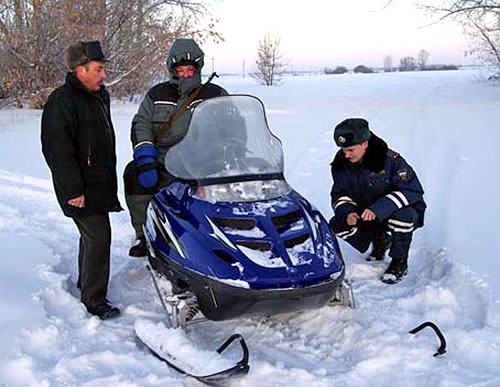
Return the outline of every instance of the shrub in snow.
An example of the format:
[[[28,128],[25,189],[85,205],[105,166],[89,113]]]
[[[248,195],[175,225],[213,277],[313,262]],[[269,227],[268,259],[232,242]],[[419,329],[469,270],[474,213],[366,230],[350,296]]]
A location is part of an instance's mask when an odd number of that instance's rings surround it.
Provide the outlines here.
[[[324,69],[324,73],[327,74],[343,74],[348,72],[347,68],[343,66],[338,66],[334,69],[327,67]]]
[[[362,65],[359,65],[355,67],[353,71],[355,72],[353,73],[373,73],[374,71],[370,68],[366,66]]]

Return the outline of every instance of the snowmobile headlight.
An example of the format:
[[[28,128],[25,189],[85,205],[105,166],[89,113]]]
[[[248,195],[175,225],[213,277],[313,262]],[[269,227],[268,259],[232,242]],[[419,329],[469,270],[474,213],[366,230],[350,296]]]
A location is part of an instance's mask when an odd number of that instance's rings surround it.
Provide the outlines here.
[[[253,201],[266,200],[282,196],[287,194],[292,190],[285,180],[274,179],[276,180],[263,180],[243,182],[238,182],[223,184],[218,184],[198,187],[193,196],[199,199],[211,202],[248,202]]]

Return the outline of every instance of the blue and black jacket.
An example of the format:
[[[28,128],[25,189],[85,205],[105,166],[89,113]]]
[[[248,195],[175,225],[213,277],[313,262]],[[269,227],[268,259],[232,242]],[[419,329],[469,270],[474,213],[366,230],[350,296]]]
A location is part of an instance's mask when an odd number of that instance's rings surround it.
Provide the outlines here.
[[[397,153],[389,149],[386,142],[372,133],[368,147],[362,161],[358,163],[351,163],[346,159],[342,150],[338,151],[331,165],[331,170],[334,183],[331,192],[331,203],[335,215],[341,222],[345,223],[348,214],[352,212],[360,213],[367,208],[371,209],[377,216],[378,220],[382,222],[389,218],[393,212],[410,205],[418,212],[418,219],[415,226],[419,227],[423,226],[424,216],[426,205],[423,199],[423,189],[412,167]]]

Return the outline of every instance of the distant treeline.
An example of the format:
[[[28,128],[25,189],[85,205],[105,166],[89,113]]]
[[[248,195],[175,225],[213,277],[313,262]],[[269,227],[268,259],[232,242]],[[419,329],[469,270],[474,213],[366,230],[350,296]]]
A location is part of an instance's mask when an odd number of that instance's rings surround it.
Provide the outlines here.
[[[389,69],[385,68],[373,68],[368,66],[362,65],[355,66],[352,70],[353,73],[363,73],[386,72],[394,72],[417,71],[430,71],[453,70],[458,70],[459,66],[451,64],[444,65],[440,64],[436,64],[432,65],[428,65],[420,68],[414,68],[398,67]],[[334,68],[330,67],[325,67],[323,72],[326,74],[344,74],[349,72],[349,69],[343,66],[338,66]]]

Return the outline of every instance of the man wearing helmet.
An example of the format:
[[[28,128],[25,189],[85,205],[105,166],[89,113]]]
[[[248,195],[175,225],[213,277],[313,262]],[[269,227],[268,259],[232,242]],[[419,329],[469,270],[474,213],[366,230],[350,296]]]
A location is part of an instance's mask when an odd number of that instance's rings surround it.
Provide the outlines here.
[[[136,235],[136,241],[129,251],[130,256],[145,256],[147,253],[143,229],[146,217],[146,208],[153,195],[170,182],[172,178],[166,171],[163,165],[164,157],[168,149],[181,140],[186,135],[191,109],[198,101],[228,94],[225,90],[217,85],[210,83],[203,86],[196,100],[192,102],[184,112],[171,122],[170,126],[164,134],[159,136],[169,119],[195,90],[201,86],[201,72],[204,62],[204,53],[193,39],[177,39],[170,48],[167,61],[167,65],[170,75],[170,80],[156,85],[148,91],[137,112],[133,119],[131,129],[131,139],[133,147],[133,161],[127,165],[124,174],[126,201]]]

